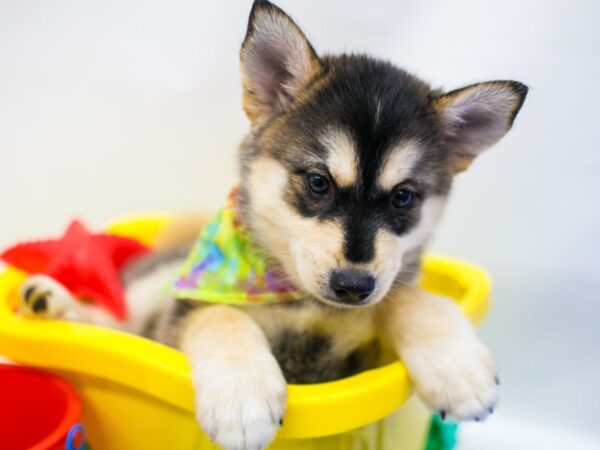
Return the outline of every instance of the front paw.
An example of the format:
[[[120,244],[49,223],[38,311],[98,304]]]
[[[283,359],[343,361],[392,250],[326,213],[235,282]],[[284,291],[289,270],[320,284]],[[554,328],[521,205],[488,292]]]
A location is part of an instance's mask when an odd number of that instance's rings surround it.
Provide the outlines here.
[[[408,369],[416,391],[423,401],[443,418],[448,416],[456,420],[474,420],[479,421],[484,419],[493,412],[498,400],[498,387],[499,383],[495,365],[489,350],[474,336],[461,339],[450,339],[442,344],[435,345],[430,348],[412,349],[405,356]]]
[[[201,361],[194,371],[194,383],[196,391],[196,416],[202,428],[211,440],[226,450],[260,450],[266,448],[273,439],[282,422],[287,400],[287,386],[276,360],[270,353],[266,353],[258,358],[240,363],[233,361],[228,361],[225,355]]]

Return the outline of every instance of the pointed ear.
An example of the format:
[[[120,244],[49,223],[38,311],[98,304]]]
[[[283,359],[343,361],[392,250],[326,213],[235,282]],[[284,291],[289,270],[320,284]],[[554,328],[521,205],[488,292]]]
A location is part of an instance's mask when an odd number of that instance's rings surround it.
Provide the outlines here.
[[[524,102],[528,88],[524,84],[514,81],[493,81],[476,84],[441,95],[434,98],[434,105],[440,114],[445,135],[447,147],[453,152],[455,172],[459,172],[468,168],[474,158],[501,139],[510,129],[516,116]]]
[[[243,43],[240,54],[243,85],[243,101],[244,109],[252,122],[259,122],[275,111],[283,107],[300,92],[303,87],[321,70],[322,66],[314,50],[298,26],[282,10],[265,0],[255,0],[249,18],[247,34]]]

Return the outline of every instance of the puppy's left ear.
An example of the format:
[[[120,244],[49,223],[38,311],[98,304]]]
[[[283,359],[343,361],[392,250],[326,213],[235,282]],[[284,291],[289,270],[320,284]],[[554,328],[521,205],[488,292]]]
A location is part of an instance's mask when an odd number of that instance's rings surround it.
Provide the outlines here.
[[[313,48],[301,30],[287,14],[266,0],[255,0],[249,18],[247,33],[240,52],[241,68],[243,84],[243,106],[248,116],[253,123],[259,122],[282,108],[298,95],[306,84],[321,70],[322,65]]]
[[[434,105],[439,112],[444,130],[446,145],[453,155],[454,167],[456,172],[466,170],[474,159],[478,155],[501,139],[510,129],[516,116],[524,102],[528,88],[524,84],[514,81],[493,81],[473,85],[438,96],[433,99]]]

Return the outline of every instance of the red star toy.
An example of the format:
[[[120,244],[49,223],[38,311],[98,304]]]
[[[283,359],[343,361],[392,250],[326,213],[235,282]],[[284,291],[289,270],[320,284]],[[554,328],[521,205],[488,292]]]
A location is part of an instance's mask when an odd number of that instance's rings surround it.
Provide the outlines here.
[[[60,282],[77,298],[90,300],[104,307],[120,320],[127,318],[127,308],[119,275],[119,271],[130,261],[148,252],[148,247],[132,239],[104,234],[91,234],[80,221],[74,220],[61,239],[30,242],[15,245],[2,253],[0,258],[21,270],[34,274],[44,274]]]

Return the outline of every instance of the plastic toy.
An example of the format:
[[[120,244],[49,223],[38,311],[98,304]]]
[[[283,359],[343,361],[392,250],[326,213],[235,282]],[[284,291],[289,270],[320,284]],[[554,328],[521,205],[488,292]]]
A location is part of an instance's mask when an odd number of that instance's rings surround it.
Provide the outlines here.
[[[173,448],[184,450],[207,450],[216,448],[198,426],[194,413],[194,396],[189,366],[184,355],[178,351],[140,337],[81,323],[68,323],[60,321],[37,321],[19,317],[10,306],[24,275],[10,266],[5,272],[0,272],[0,353],[16,361],[45,368],[61,374],[78,386],[83,402],[94,413],[83,419],[92,447],[104,450],[160,450]],[[328,450],[377,448],[383,450],[451,450],[453,443],[453,426],[437,419],[431,427],[431,413],[415,399],[411,399],[411,386],[407,371],[399,360],[385,366],[364,372],[355,376],[327,383],[308,385],[288,385],[288,407],[283,426],[269,450]],[[434,294],[452,298],[467,317],[476,323],[485,316],[489,306],[490,280],[480,268],[467,263],[439,256],[426,256],[421,286]],[[170,222],[164,217],[147,217],[122,221],[110,227],[109,232],[140,240],[151,247],[156,236]]]
[[[435,415],[432,419],[429,430],[428,437],[424,450],[453,450],[455,447],[457,442],[456,437],[458,426],[457,424],[450,422],[446,422],[437,415]]]
[[[5,262],[31,274],[44,274],[59,282],[76,298],[92,301],[108,309],[113,315],[122,320],[127,317],[127,308],[118,272],[131,260],[148,252],[149,248],[136,240],[102,233],[92,234],[77,219],[71,223],[66,232],[60,239],[21,243],[4,251],[0,256]]]
[[[90,450],[86,443],[86,438],[85,429],[82,424],[74,424],[70,429],[67,435],[65,442],[65,450]]]
[[[85,445],[85,437],[78,422],[81,420],[82,408],[78,393],[71,384],[52,375],[33,369],[5,364],[0,364],[0,443],[0,447],[4,449],[37,450],[63,450],[67,444],[71,450],[83,449]]]

